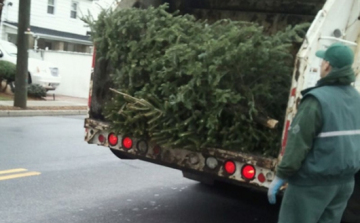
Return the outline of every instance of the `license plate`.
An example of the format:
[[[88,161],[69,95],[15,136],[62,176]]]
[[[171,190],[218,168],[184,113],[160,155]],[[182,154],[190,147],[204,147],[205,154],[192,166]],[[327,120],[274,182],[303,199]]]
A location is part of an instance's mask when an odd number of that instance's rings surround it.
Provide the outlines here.
[[[58,68],[51,68],[50,67],[52,76],[58,76]]]

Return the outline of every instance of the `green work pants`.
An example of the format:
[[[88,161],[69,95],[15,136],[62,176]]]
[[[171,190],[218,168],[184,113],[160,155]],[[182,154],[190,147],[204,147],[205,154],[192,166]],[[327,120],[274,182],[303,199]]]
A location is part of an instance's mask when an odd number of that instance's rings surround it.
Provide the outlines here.
[[[352,181],[347,183],[330,186],[300,186],[289,184],[285,192],[282,203],[278,223],[340,223],[342,216],[347,204],[347,202],[351,195],[354,189],[354,181]]]
[[[355,186],[354,191],[348,202],[348,205],[344,213],[342,221],[350,223],[351,222],[360,222],[360,172],[358,172],[355,176]]]

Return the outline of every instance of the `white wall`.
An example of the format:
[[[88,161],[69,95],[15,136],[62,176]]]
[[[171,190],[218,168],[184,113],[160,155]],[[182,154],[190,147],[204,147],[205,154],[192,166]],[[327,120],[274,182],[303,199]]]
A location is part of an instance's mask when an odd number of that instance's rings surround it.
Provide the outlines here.
[[[31,17],[30,24],[34,26],[66,32],[75,33],[73,34],[85,35],[90,28],[84,27],[85,23],[79,19],[84,15],[87,15],[89,9],[93,13],[93,2],[89,0],[75,0],[75,2],[78,2],[78,10],[77,12],[78,18],[74,19],[70,17],[71,7],[72,0],[55,0],[55,14],[48,14],[47,12],[48,0],[31,0]],[[2,14],[7,17],[7,21],[12,22],[17,22],[18,20],[19,0],[6,0],[4,10],[8,10],[7,13]],[[12,6],[7,6],[8,2],[12,2]]]
[[[52,63],[58,67],[61,78],[61,83],[59,87],[55,90],[55,94],[70,96],[75,97],[88,98],[89,92],[89,87],[91,74],[92,56],[91,54],[78,53],[59,51],[43,51],[43,57],[44,61],[48,61]]]

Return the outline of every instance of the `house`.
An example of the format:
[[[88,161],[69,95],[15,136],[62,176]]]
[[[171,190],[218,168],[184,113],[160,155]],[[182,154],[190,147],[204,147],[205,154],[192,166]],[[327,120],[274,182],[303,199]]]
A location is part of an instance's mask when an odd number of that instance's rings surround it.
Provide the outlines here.
[[[30,29],[31,33],[30,38],[30,47],[36,49],[45,49],[58,51],[91,52],[92,48],[92,43],[88,34],[89,33],[89,29],[81,19],[81,17],[93,11],[93,0],[31,0],[31,6]],[[16,43],[17,39],[18,13],[20,0],[5,0],[2,13],[0,38],[11,42]]]

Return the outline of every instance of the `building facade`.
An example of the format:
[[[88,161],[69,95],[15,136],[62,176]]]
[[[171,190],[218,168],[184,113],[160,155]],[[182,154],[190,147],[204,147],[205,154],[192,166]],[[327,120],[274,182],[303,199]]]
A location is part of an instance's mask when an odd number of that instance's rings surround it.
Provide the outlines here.
[[[36,49],[42,49],[78,52],[91,52],[92,48],[92,43],[89,35],[89,29],[81,19],[82,17],[87,15],[92,12],[94,7],[93,0],[31,0],[30,35],[30,47]],[[17,31],[19,7],[19,0],[5,0],[3,5],[0,38],[16,44],[17,38]]]

